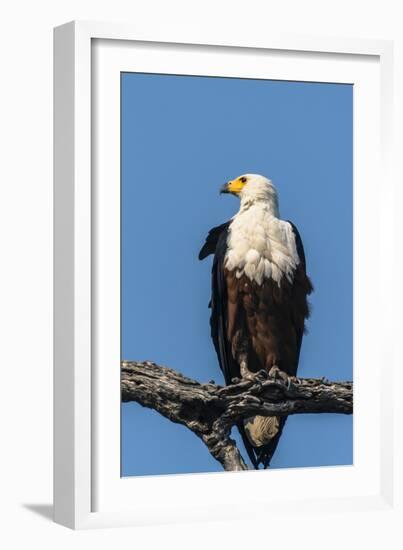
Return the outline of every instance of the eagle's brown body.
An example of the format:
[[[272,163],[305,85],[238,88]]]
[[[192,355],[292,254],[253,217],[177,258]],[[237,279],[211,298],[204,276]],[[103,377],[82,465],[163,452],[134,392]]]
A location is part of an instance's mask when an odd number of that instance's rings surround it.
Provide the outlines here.
[[[312,285],[306,273],[305,257],[301,239],[295,226],[278,218],[277,196],[271,182],[262,176],[247,175],[230,182],[237,190],[235,194],[241,194],[246,189],[239,214],[230,221],[211,230],[199,255],[200,260],[213,253],[211,312],[211,334],[226,383],[231,385],[233,378],[246,377],[251,373],[264,369],[268,372],[274,367],[291,377],[296,375],[305,323],[309,315],[307,296],[312,292]],[[267,467],[277,446],[286,418],[256,416],[245,420],[238,426],[252,462],[257,469],[259,463]],[[249,189],[243,180],[251,181]]]
[[[235,273],[224,269],[224,277],[227,289],[227,301],[226,306],[228,314],[227,337],[231,345],[232,354],[238,363],[243,353],[247,353],[248,361],[248,369],[254,373],[262,369],[269,371],[274,365],[289,375],[294,376],[297,370],[302,335],[304,331],[305,320],[308,316],[309,312],[306,296],[311,292],[311,285],[304,268],[301,264],[297,269],[292,285],[285,277],[279,285],[271,280],[266,280],[260,285],[244,276],[237,278]]]

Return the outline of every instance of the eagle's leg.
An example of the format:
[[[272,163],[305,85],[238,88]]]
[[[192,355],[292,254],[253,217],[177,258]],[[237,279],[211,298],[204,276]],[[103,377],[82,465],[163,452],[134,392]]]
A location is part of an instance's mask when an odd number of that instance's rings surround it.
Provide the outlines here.
[[[240,353],[238,361],[239,361],[241,378],[244,379],[254,379],[255,377],[254,373],[253,372],[249,370],[248,365],[247,353]]]

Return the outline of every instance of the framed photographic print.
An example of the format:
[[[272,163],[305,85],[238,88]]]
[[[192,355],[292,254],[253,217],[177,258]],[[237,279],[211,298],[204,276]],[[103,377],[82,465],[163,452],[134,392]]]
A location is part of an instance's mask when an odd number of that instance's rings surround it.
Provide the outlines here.
[[[262,517],[286,509],[296,522],[303,506],[307,524],[319,513],[363,511],[368,514],[386,512],[395,519],[392,417],[397,414],[384,380],[393,380],[394,350],[387,342],[394,330],[394,306],[384,292],[393,285],[392,270],[382,269],[393,242],[392,111],[392,45],[388,42],[273,35],[260,39],[247,34],[234,43],[229,35],[189,37],[183,31],[162,37],[149,36],[123,24],[71,23],[55,29],[55,520],[73,528]]]

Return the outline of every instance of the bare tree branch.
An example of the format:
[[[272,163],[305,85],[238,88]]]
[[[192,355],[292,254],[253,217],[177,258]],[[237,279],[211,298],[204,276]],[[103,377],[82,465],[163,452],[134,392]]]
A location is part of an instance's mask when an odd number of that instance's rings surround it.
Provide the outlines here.
[[[222,465],[225,470],[244,470],[248,469],[235,443],[230,437],[231,428],[243,419],[255,415],[270,416],[274,415],[279,416],[306,413],[332,413],[353,414],[353,382],[330,382],[324,379],[297,379],[289,384],[277,378],[270,378],[265,371],[258,372],[251,379],[238,381],[228,386],[221,386],[211,383],[202,384],[171,369],[149,362],[123,361],[121,367],[121,390],[123,402],[134,401],[144,406],[155,410],[172,421],[184,425],[202,439],[209,451]]]

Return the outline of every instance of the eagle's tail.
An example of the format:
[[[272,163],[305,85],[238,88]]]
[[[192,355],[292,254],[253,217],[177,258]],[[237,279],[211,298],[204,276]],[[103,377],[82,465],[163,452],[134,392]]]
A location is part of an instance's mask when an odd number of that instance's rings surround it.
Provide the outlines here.
[[[259,463],[257,460],[256,454],[253,447],[250,442],[247,435],[246,434],[243,422],[241,421],[237,426],[243,441],[246,450],[250,460],[252,464],[255,469],[259,469]]]
[[[242,437],[248,454],[254,467],[258,470],[260,463],[266,469],[270,464],[273,455],[277,447],[287,417],[268,416],[268,417],[258,415],[244,420],[242,427],[240,431]]]

